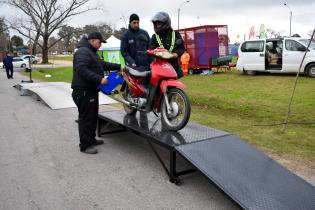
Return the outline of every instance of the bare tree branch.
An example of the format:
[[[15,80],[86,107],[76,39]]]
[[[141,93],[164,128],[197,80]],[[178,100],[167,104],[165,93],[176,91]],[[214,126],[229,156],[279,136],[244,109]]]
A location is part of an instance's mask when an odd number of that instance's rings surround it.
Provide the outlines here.
[[[9,0],[9,4],[19,9],[27,16],[31,19],[35,29],[36,29],[38,34],[42,37],[43,63],[48,62],[48,49],[58,42],[58,41],[51,44],[48,44],[49,37],[58,29],[61,28],[65,21],[70,17],[84,13],[88,11],[96,9],[97,8],[86,8],[80,9],[85,5],[91,0],[66,0],[68,1],[60,0]]]

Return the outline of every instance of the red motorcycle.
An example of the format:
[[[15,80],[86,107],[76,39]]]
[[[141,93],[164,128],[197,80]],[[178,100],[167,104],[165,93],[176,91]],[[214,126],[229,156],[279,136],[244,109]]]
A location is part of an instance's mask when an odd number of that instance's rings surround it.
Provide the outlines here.
[[[121,88],[122,98],[115,98],[123,103],[125,112],[130,115],[135,114],[137,110],[147,113],[153,111],[157,117],[157,113],[161,113],[162,126],[168,130],[177,131],[183,128],[189,121],[191,110],[191,106],[188,97],[182,89],[186,86],[183,83],[177,80],[177,74],[172,65],[166,61],[174,56],[166,50],[161,48],[151,50],[147,50],[147,54],[155,58],[155,61],[150,64],[151,71],[140,72],[127,66],[123,72],[124,82]],[[149,81],[147,85],[146,86],[145,81]]]

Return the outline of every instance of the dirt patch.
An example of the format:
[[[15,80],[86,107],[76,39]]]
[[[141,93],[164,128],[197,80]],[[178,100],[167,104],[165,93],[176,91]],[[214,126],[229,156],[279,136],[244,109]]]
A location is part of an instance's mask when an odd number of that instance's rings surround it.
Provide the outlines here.
[[[54,59],[53,64],[63,66],[70,66],[74,63],[71,61],[59,60],[55,60]]]
[[[280,154],[282,155],[276,154],[265,153],[267,154],[267,155],[285,167],[291,171],[304,179],[310,183],[314,186],[315,186],[315,168],[314,164],[308,163],[303,160],[294,159],[291,157],[286,155]]]

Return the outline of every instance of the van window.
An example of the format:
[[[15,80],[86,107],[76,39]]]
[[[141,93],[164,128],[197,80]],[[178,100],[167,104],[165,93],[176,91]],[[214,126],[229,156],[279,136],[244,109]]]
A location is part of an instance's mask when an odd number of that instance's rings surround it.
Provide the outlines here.
[[[241,51],[244,52],[263,52],[264,50],[264,41],[253,41],[249,42],[245,42],[242,44]]]
[[[308,46],[310,40],[308,39],[300,39],[299,41],[305,45],[306,46]],[[309,48],[313,49],[314,51],[315,49],[315,40],[312,40],[312,41]]]
[[[286,50],[291,51],[300,51],[297,49],[302,48],[304,47],[305,48],[303,45],[293,40],[286,40],[285,45]]]

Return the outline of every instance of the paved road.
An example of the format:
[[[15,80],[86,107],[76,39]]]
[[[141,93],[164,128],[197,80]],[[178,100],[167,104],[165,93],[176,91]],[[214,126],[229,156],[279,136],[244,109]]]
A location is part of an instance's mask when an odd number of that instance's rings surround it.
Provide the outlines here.
[[[96,155],[86,155],[78,151],[78,139],[77,124],[73,122],[77,115],[77,110],[73,108],[58,110],[52,110],[41,102],[32,97],[26,96],[19,96],[19,92],[12,86],[20,82],[22,78],[17,72],[13,80],[6,79],[5,73],[0,70],[0,206],[0,210],[57,209],[75,210],[104,209],[223,209],[239,209],[233,202],[199,173],[190,174],[184,178],[182,187],[169,183],[165,172],[144,140],[130,133],[111,135],[105,138],[105,144],[98,147],[100,153]],[[168,155],[161,149],[162,154]]]

